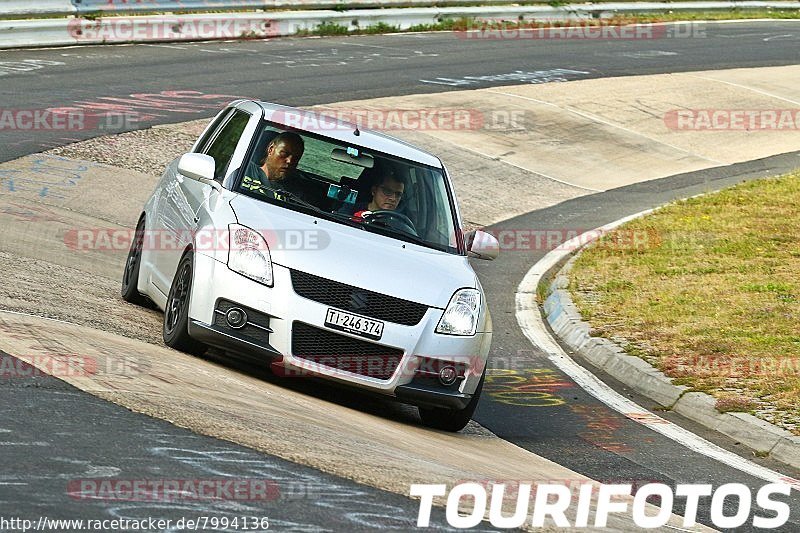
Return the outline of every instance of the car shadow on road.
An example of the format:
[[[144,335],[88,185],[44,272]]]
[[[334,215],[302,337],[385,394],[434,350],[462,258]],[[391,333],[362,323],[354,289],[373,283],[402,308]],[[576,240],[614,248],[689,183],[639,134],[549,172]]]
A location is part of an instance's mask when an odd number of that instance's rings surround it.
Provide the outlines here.
[[[239,372],[282,388],[307,395],[323,401],[329,402],[386,419],[422,427],[416,408],[368,391],[355,390],[344,385],[340,386],[333,382],[307,375],[290,377],[277,375],[273,366],[215,348],[211,348],[201,357],[235,372]]]

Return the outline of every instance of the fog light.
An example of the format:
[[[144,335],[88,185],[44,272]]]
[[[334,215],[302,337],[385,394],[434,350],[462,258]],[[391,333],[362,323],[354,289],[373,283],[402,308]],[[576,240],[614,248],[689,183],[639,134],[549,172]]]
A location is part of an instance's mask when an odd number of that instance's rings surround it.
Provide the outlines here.
[[[439,380],[442,385],[448,386],[452,385],[457,380],[458,374],[454,366],[445,366],[440,370],[439,375]]]
[[[229,326],[235,329],[240,329],[246,325],[247,321],[247,315],[242,309],[238,308],[233,308],[228,310],[226,314],[226,319]]]

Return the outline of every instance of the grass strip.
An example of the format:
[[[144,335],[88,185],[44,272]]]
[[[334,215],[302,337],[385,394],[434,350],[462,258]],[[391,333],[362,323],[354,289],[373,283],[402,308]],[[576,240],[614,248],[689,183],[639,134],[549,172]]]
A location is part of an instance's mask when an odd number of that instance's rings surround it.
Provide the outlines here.
[[[580,254],[570,274],[570,291],[574,301],[593,329],[592,335],[607,337],[620,343],[630,354],[640,356],[673,378],[673,382],[716,396],[719,411],[745,411],[800,435],[800,171],[780,177],[749,182],[719,192],[671,204],[650,215],[626,224]]]

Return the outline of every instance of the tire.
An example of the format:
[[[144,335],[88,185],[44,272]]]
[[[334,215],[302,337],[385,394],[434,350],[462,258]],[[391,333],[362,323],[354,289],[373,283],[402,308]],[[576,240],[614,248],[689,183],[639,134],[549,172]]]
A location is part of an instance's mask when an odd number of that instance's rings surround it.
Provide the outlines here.
[[[176,271],[170,290],[164,312],[164,318],[162,331],[163,339],[166,345],[177,350],[195,355],[199,355],[205,352],[208,347],[188,335],[188,312],[192,286],[193,272],[193,252],[187,252],[181,260]]]
[[[128,255],[126,261],[122,278],[121,295],[124,300],[130,303],[142,306],[146,306],[150,303],[147,298],[139,293],[138,288],[138,282],[140,270],[145,227],[145,220],[143,216],[137,225]]]
[[[486,371],[485,368],[483,373],[476,389],[470,401],[465,408],[460,410],[444,408],[429,408],[419,407],[418,411],[423,424],[429,428],[452,432],[457,432],[462,430],[468,424],[472,417],[478,404],[484,383]]]

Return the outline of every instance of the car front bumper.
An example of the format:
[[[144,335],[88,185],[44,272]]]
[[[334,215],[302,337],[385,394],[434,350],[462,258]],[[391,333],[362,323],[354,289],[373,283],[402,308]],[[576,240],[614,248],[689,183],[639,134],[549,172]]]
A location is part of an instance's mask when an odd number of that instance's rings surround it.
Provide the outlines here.
[[[429,307],[418,324],[408,326],[385,321],[382,339],[375,341],[328,328],[325,324],[327,310],[332,306],[299,296],[293,289],[290,269],[273,264],[274,287],[267,287],[230,270],[227,265],[203,254],[196,254],[194,283],[189,310],[189,332],[191,336],[207,344],[280,365],[286,376],[322,377],[394,397],[406,403],[431,407],[463,408],[471,399],[484,369],[492,333],[486,332],[467,337],[448,336],[434,333],[443,309]],[[400,362],[395,367],[376,367],[378,372],[362,371],[370,365],[356,369],[326,364],[326,358],[312,360],[293,354],[293,343],[299,330],[308,331],[314,329],[324,337],[341,336],[343,342],[361,346],[366,342],[396,354]],[[464,376],[449,386],[442,385],[429,371],[432,360],[439,367],[453,363]],[[225,309],[232,305],[244,309],[253,325],[238,330],[230,328],[224,320]],[[349,355],[332,353],[330,358],[345,357]]]

